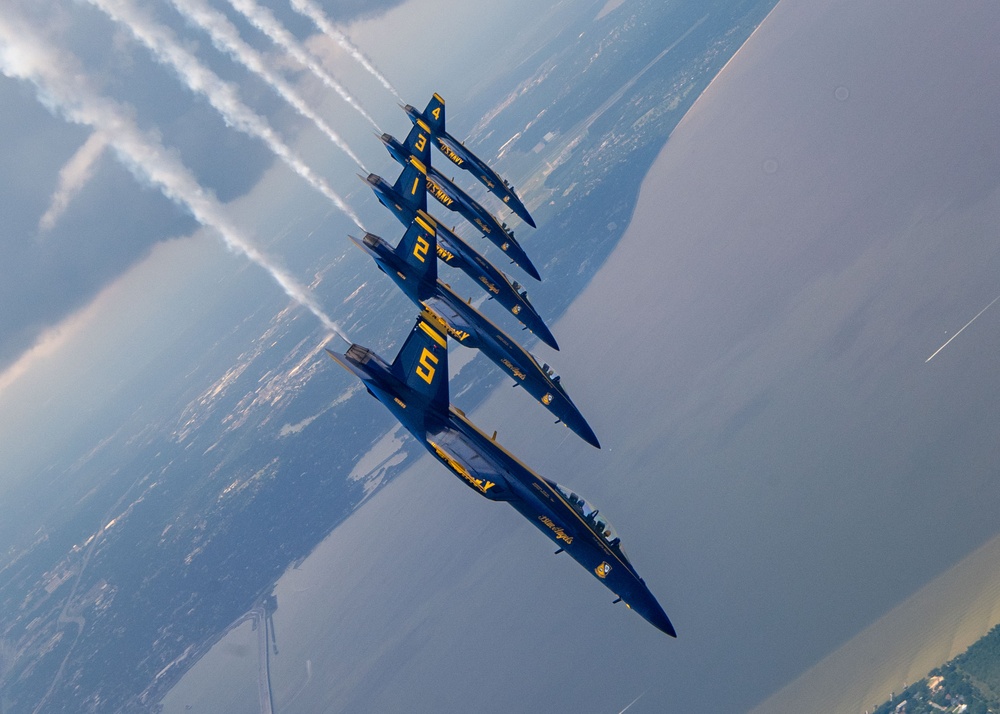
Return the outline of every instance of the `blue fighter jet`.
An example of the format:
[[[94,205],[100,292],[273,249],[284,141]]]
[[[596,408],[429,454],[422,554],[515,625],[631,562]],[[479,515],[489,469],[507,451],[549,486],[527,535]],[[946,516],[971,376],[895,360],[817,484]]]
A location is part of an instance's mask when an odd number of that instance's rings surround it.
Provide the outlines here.
[[[415,305],[432,309],[445,322],[449,334],[461,345],[478,349],[514,380],[516,386],[520,386],[576,434],[593,446],[601,448],[596,435],[548,365],[540,365],[531,354],[437,278],[437,262],[434,257],[436,242],[436,221],[421,210],[395,248],[378,236],[367,233],[361,241],[351,238],[359,247],[373,257],[379,268],[391,278]]]
[[[581,497],[561,485],[539,476],[472,424],[461,410],[449,404],[446,327],[431,311],[425,309],[391,365],[367,348],[353,343],[343,355],[327,350],[332,358],[361,380],[369,393],[381,402],[422,445],[465,484],[490,500],[507,502],[558,546],[557,553],[565,551],[621,600],[659,630],[672,637],[677,637],[671,622],[625,554],[619,538],[605,517]]]
[[[530,226],[535,228],[535,223],[521,200],[516,194],[513,187],[471,151],[445,131],[445,100],[435,93],[424,112],[420,112],[410,105],[402,107],[413,123],[422,121],[429,127],[433,138],[440,151],[456,165],[470,172],[492,193],[502,200],[510,209]]]
[[[484,236],[509,253],[512,249],[502,247],[509,244],[520,248],[511,230],[439,171],[430,164],[425,164],[427,170],[426,181],[427,191],[446,208],[461,215],[478,229]],[[391,155],[401,166],[405,167],[413,155],[412,148],[426,141],[425,126],[422,122],[418,122],[411,131],[405,145],[390,135],[384,133],[379,137]],[[423,160],[418,154],[417,159]]]
[[[430,165],[429,132],[422,121],[416,123],[403,144],[390,135],[384,134],[379,136],[392,157],[405,169],[412,158],[417,158],[425,170],[426,189],[445,207],[460,214],[473,225],[488,239],[503,250],[511,259],[533,277],[540,280],[538,272],[510,230],[470,197]]]
[[[516,282],[512,282],[490,262],[442,224],[437,224],[437,253],[439,258],[450,266],[460,269],[472,278],[476,283],[546,344],[554,349],[559,350],[557,342],[549,329],[528,299],[527,292]],[[404,226],[409,226],[419,211],[427,211],[425,183],[426,167],[421,161],[412,158],[393,186],[376,174],[371,174],[363,179],[371,187],[380,203],[388,208]]]

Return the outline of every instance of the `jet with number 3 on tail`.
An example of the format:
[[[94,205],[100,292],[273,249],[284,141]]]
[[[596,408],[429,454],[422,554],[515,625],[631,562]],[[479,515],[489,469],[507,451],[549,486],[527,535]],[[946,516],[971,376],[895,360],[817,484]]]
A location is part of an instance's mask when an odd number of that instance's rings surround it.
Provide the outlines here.
[[[374,234],[367,233],[362,240],[350,239],[374,259],[381,270],[391,278],[415,305],[432,309],[444,322],[450,335],[461,345],[479,350],[514,380],[515,386],[520,386],[571,430],[591,445],[601,448],[596,435],[567,393],[560,380],[547,365],[540,365],[536,359],[508,335],[437,278],[436,241],[436,221],[420,210],[396,248]]]
[[[430,164],[424,161],[427,170],[426,181],[427,192],[446,208],[460,214],[486,237],[506,252],[511,253],[510,244],[520,249],[512,231],[481,205]],[[404,168],[413,156],[423,161],[421,157],[413,153],[416,147],[426,143],[428,132],[424,123],[417,121],[404,143],[400,143],[394,136],[384,133],[379,137],[391,155]],[[522,266],[531,274],[526,266]]]
[[[468,171],[517,215],[529,225],[535,228],[535,223],[512,186],[463,144],[446,132],[445,125],[445,100],[435,93],[423,113],[409,104],[402,107],[413,123],[423,121],[430,129],[432,137],[440,151],[457,166]]]
[[[540,279],[540,275],[510,230],[485,209],[430,165],[430,132],[424,121],[417,121],[407,136],[405,143],[401,143],[389,134],[380,134],[379,138],[392,156],[404,169],[410,164],[412,158],[416,158],[424,169],[427,190],[445,207],[460,214],[485,237],[499,247],[515,263],[536,279]]]
[[[391,365],[367,348],[353,343],[343,354],[327,350],[329,356],[361,380],[368,392],[384,405],[428,452],[471,489],[493,501],[507,502],[558,546],[557,553],[566,552],[621,600],[659,630],[676,638],[675,628],[622,549],[620,538],[603,515],[576,493],[535,473],[471,423],[462,411],[449,404],[447,326],[432,311],[424,310]]]

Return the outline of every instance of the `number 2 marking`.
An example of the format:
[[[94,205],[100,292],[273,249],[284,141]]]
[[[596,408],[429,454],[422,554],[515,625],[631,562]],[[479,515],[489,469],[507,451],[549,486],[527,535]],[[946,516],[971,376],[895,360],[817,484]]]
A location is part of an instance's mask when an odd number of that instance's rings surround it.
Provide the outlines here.
[[[425,258],[429,249],[429,242],[422,236],[418,236],[413,251],[413,255],[421,262],[425,262]]]

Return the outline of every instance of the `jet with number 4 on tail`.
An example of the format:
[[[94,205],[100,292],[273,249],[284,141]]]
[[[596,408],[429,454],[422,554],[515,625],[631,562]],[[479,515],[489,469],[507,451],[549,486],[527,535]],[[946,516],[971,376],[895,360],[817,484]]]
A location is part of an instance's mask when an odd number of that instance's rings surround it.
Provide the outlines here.
[[[562,385],[560,380],[547,365],[540,365],[536,359],[508,335],[437,278],[436,243],[436,221],[421,210],[417,215],[396,248],[376,235],[367,232],[362,240],[350,239],[374,259],[381,270],[391,278],[415,305],[432,309],[446,324],[448,333],[461,345],[479,350],[513,379],[516,386],[520,386],[571,430],[591,445],[601,448],[597,437]]]
[[[538,475],[472,424],[461,411],[449,403],[446,326],[431,312],[425,309],[391,365],[370,350],[354,343],[342,354],[326,350],[332,358],[361,380],[369,393],[382,403],[429,452],[471,489],[491,500],[509,503],[560,548],[556,553],[566,552],[621,600],[663,633],[677,637],[671,622],[625,554],[620,541],[607,519],[576,493]]]
[[[410,104],[402,107],[413,123],[423,121],[430,129],[432,137],[440,151],[457,166],[468,171],[517,215],[529,225],[535,228],[535,223],[512,186],[463,144],[445,131],[445,100],[435,93],[424,112],[420,112]]]
[[[437,256],[449,266],[460,269],[476,282],[490,297],[498,302],[546,344],[554,349],[559,350],[557,342],[549,329],[527,297],[527,292],[517,283],[511,281],[490,262],[445,226],[437,223]],[[388,208],[405,227],[411,225],[418,212],[427,210],[425,182],[426,168],[424,164],[412,157],[393,186],[378,175],[372,174],[363,179],[374,191],[380,203]]]

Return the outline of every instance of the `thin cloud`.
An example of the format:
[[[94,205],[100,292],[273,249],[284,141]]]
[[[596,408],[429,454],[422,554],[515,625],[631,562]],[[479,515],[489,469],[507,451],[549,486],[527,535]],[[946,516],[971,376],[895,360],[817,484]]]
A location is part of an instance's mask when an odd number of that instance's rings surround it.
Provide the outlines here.
[[[53,228],[75,197],[91,178],[97,162],[107,145],[107,139],[101,134],[95,131],[60,170],[57,188],[50,200],[49,207],[39,220],[39,232],[48,232]]]
[[[381,131],[376,122],[341,84],[334,79],[302,45],[277,19],[267,8],[261,6],[254,0],[228,0],[231,6],[243,15],[255,27],[281,48],[300,64],[304,66],[326,86],[334,91],[347,103],[369,122],[376,130]]]
[[[190,22],[208,33],[217,49],[227,54],[263,80],[280,96],[302,116],[310,121],[366,173],[367,169],[342,138],[319,116],[313,111],[293,87],[268,66],[262,55],[242,40],[236,27],[222,14],[211,8],[202,0],[170,0],[171,4]]]
[[[210,191],[201,186],[173,152],[164,147],[157,138],[141,131],[135,124],[126,108],[92,90],[86,77],[66,54],[42,41],[30,26],[13,20],[9,12],[0,15],[0,71],[7,77],[32,83],[40,102],[56,114],[73,123],[87,126],[103,136],[119,160],[139,179],[156,187],[168,198],[189,211],[200,224],[215,231],[229,249],[244,256],[268,272],[288,296],[314,314],[327,329],[347,339],[333,320],[325,313],[307,290],[248,241],[230,219],[222,206]]]
[[[310,0],[289,0],[293,9],[312,21],[321,32],[340,46],[382,85],[386,89],[393,94],[396,99],[402,101],[402,98],[393,86],[358,47],[351,42],[344,33],[340,32],[319,6]]]
[[[280,138],[267,121],[242,102],[235,87],[221,79],[178,43],[169,29],[157,23],[128,0],[86,0],[91,4],[128,29],[136,39],[150,50],[158,62],[173,69],[185,85],[192,91],[205,97],[229,125],[264,142],[270,150],[297,174],[325,196],[360,228],[364,230],[360,219],[339,195],[320,177]]]

